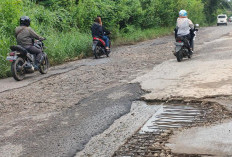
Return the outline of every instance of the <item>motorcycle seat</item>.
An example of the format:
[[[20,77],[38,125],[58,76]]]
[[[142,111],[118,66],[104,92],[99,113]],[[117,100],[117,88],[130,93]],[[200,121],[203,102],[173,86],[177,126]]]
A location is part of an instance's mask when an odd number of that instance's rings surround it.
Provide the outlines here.
[[[12,45],[14,46],[10,46],[10,49],[13,51],[17,51],[22,53],[26,55],[28,52],[26,49],[19,45]]]
[[[100,41],[104,47],[106,45],[103,39],[95,37],[93,37],[93,41]]]

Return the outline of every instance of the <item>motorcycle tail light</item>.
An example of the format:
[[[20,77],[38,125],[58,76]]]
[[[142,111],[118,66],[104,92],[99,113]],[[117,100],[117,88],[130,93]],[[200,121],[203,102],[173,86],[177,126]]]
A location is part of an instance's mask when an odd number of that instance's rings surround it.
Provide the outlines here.
[[[11,56],[15,56],[15,52],[10,52],[9,55]]]
[[[13,60],[8,60],[11,62],[13,62]]]
[[[183,41],[178,41],[180,43]]]

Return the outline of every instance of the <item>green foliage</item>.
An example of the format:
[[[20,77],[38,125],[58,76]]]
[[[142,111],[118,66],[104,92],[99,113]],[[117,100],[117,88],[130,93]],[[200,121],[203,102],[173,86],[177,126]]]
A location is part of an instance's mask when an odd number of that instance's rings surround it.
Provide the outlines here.
[[[130,31],[128,32],[126,33],[122,33],[119,38],[116,39],[114,44],[118,45],[129,44],[134,44],[136,42],[142,41],[159,37],[169,34],[170,34],[171,31],[172,33],[173,27],[168,27],[152,28],[144,30],[138,29],[136,29],[136,32],[134,29],[133,27],[129,26]],[[134,31],[132,31],[130,30],[134,30]]]
[[[206,19],[208,23],[212,23],[216,21],[217,11],[220,7],[221,9],[221,2],[225,0],[202,0],[202,3],[203,1],[205,8],[204,6],[204,11]]]
[[[53,8],[51,9],[56,9],[61,7],[65,8],[63,7],[67,8],[71,6],[77,2],[74,0],[35,0],[35,2],[46,7]]]
[[[100,14],[100,11],[98,7],[101,1],[102,0],[80,0],[76,10],[75,18],[76,18],[77,25],[82,31],[87,30],[89,30],[92,24],[94,19]]]
[[[11,45],[12,41],[10,40],[12,39],[6,36],[2,35],[0,37],[0,78],[1,78],[5,77],[10,76],[10,63],[8,62],[6,62],[6,58],[8,51],[9,53],[9,47],[7,46]]]
[[[15,43],[14,38],[14,30],[18,23],[21,12],[22,2],[21,0],[3,0],[5,1],[0,1],[0,78],[9,76],[10,72],[10,68],[9,66],[10,64],[5,60],[8,52],[9,52],[9,46]]]
[[[46,43],[46,46],[49,48],[45,51],[48,53],[49,58],[51,62],[56,64],[61,63],[70,59],[71,58],[72,59],[79,56],[84,54],[84,56],[89,55],[85,52],[89,52],[89,51],[91,47],[91,43],[92,39],[89,34],[80,33],[75,30],[70,31],[72,32],[62,33],[58,33],[60,34],[54,33],[47,37],[47,40],[50,41]]]
[[[1,34],[4,34],[8,35],[9,33],[12,34],[15,27],[18,23],[19,17],[21,13],[20,7],[21,9],[22,5],[22,0],[3,0],[5,1],[0,1],[0,28]]]

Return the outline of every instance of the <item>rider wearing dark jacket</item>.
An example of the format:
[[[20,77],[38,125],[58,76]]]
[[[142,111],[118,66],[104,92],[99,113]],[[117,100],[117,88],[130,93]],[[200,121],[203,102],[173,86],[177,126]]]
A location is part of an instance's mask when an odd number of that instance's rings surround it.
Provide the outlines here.
[[[102,22],[100,17],[97,17],[95,20],[95,21],[91,28],[92,33],[92,37],[95,37],[100,38],[104,40],[106,44],[106,49],[109,50],[109,38],[105,35],[104,34],[104,30],[107,34],[107,32],[111,33],[109,31],[105,29],[102,25]]]
[[[33,44],[33,40],[35,39],[40,40],[44,40],[45,38],[39,36],[30,26],[30,18],[28,16],[24,16],[20,18],[20,26],[15,29],[15,34],[18,46],[19,45],[20,45],[26,49],[29,53],[36,54],[36,58],[35,63],[37,67],[41,60],[43,54],[41,49],[34,46]]]
[[[99,24],[101,23],[96,22],[96,19],[95,22],[92,26],[91,31],[92,29],[92,37],[96,37],[101,38],[103,37],[103,29],[101,25]]]

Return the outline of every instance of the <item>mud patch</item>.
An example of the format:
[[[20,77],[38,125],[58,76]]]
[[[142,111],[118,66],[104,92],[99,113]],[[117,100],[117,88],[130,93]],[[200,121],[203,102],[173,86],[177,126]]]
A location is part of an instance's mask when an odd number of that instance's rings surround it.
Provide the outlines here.
[[[150,129],[144,130],[143,131],[144,127],[136,133],[122,146],[114,153],[114,157],[131,156],[143,156],[147,157],[152,156],[161,156],[165,157],[180,156],[195,156],[193,157],[202,156],[212,156],[209,154],[178,154],[172,153],[171,149],[167,146],[169,137],[174,133],[172,132],[193,127],[202,126],[207,126],[212,124],[216,122],[220,122],[223,120],[231,117],[231,113],[223,107],[217,103],[207,102],[202,102],[200,103],[188,103],[182,104],[178,103],[172,104],[164,104],[164,110],[160,114],[156,115],[154,121],[153,120],[150,127],[146,127]]]

